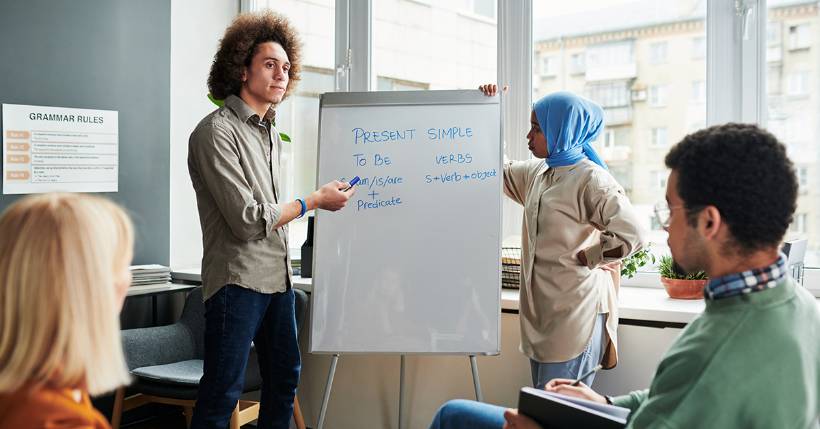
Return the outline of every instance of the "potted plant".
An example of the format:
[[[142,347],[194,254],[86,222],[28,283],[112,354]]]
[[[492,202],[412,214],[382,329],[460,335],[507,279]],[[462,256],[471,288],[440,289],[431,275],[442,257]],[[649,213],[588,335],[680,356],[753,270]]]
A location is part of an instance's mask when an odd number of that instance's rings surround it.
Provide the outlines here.
[[[639,268],[651,262],[653,265],[655,262],[655,256],[650,251],[649,246],[644,248],[621,260],[621,269],[620,273],[622,277],[629,278],[633,277]]]
[[[703,290],[708,279],[707,274],[703,271],[688,274],[684,272],[678,264],[674,262],[671,256],[662,256],[658,267],[661,277],[661,281],[666,291],[670,298],[679,299],[703,299]]]

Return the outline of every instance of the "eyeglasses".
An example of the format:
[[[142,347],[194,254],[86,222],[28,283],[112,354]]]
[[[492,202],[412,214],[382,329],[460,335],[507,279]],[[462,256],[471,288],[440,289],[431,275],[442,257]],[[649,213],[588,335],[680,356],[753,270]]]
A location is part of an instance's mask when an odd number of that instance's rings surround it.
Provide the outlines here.
[[[665,230],[669,227],[671,219],[671,213],[673,209],[682,208],[685,206],[683,205],[669,206],[667,202],[662,201],[655,204],[654,208],[654,212],[655,218],[661,228]]]

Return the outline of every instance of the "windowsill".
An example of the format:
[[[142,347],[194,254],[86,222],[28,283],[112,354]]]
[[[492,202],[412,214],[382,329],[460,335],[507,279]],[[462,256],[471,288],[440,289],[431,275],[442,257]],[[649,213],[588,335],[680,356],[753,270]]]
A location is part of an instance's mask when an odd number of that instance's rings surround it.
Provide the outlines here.
[[[651,322],[674,323],[688,323],[695,319],[703,310],[705,305],[703,300],[682,300],[669,298],[663,289],[632,287],[621,287],[619,293],[619,318]],[[504,289],[502,293],[502,310],[517,310],[519,306],[519,291]]]
[[[650,322],[681,324],[687,324],[694,320],[705,308],[704,300],[683,300],[669,298],[664,289],[656,287],[641,286],[637,283],[645,283],[647,279],[654,278],[657,282],[657,274],[647,273],[639,273],[635,278],[626,280],[631,285],[622,285],[619,292],[619,318]],[[501,289],[501,307],[504,312],[518,313],[519,305],[519,290],[513,289]],[[199,268],[174,270],[172,274],[175,279],[180,278],[189,281],[195,281],[199,279]],[[308,293],[312,292],[312,279],[293,276],[293,286]],[[820,308],[820,298],[817,304]]]

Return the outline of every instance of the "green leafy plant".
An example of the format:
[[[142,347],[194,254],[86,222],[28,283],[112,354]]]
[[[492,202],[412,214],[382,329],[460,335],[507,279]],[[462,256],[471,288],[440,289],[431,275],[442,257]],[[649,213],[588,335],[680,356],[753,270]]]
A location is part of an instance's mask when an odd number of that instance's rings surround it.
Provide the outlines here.
[[[224,100],[214,98],[214,97],[211,93],[207,93],[207,98],[214,104],[219,107],[223,107],[224,105]],[[282,141],[285,142],[289,143],[291,142],[291,138],[286,134],[280,131],[279,135]],[[273,125],[275,126],[275,121]]]
[[[649,263],[655,263],[655,257],[650,251],[648,246],[636,252],[621,261],[621,271],[620,273],[622,277],[629,278],[633,277],[639,268]]]
[[[693,273],[686,274],[673,260],[671,256],[665,255],[660,258],[659,266],[659,270],[661,277],[672,279],[697,280],[704,280],[709,278],[704,271],[700,271]]]

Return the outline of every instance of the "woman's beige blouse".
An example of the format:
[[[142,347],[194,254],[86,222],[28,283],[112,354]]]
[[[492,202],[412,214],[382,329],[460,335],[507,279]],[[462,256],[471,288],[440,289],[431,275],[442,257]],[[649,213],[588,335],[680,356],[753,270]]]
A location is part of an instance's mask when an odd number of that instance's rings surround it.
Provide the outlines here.
[[[504,165],[504,187],[506,195],[524,206],[520,303],[521,352],[538,362],[562,362],[575,358],[584,350],[592,335],[597,313],[608,313],[606,328],[610,342],[605,346],[604,367],[609,368],[617,364],[617,285],[610,273],[596,267],[619,260],[644,246],[647,234],[639,225],[639,219],[623,189],[607,171],[587,159],[570,166],[548,168],[543,160],[509,162]],[[576,256],[583,249],[588,261],[588,266],[581,266]],[[603,252],[616,253],[620,257],[604,257]]]

